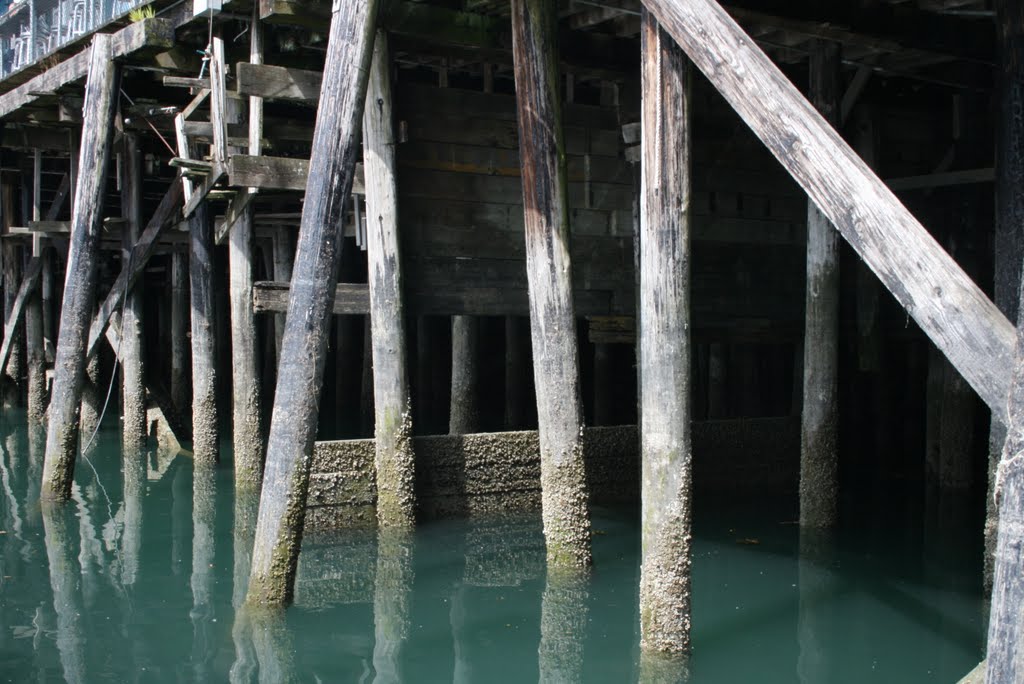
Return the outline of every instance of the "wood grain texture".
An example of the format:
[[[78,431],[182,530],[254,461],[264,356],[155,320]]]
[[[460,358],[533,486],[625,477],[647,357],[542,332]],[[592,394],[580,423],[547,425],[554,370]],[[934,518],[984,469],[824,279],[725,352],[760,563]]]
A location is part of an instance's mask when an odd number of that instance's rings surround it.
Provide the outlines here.
[[[644,0],[644,3],[811,198],[994,412],[1003,416],[1012,368],[1014,337],[1012,325],[863,162],[788,81],[785,76],[714,0]]]
[[[303,529],[310,460],[316,432],[330,318],[342,240],[342,215],[352,186],[376,22],[378,0],[338,0],[334,3],[323,81],[315,131],[281,355],[247,601],[259,604],[289,603],[293,595],[295,574]]]
[[[65,501],[70,495],[79,434],[79,412],[86,362],[87,333],[94,305],[97,273],[95,266],[104,197],[121,69],[113,60],[112,38],[104,34],[95,34],[90,48],[82,136],[75,182],[74,205],[64,293],[55,359],[55,371],[49,413],[42,488],[42,497]]]
[[[366,228],[372,355],[376,481],[379,494],[377,517],[382,526],[411,526],[414,521],[414,491],[415,465],[411,439],[412,425],[409,385],[406,362],[405,312],[395,169],[395,143],[389,49],[386,33],[377,30],[363,116],[363,129],[367,224]]]
[[[583,421],[579,383],[579,368],[569,249],[568,191],[556,39],[557,6],[549,0],[512,0],[513,53],[520,155],[522,162],[522,187],[535,381],[542,464],[542,490],[543,518],[548,561],[552,567],[587,567],[591,561],[589,508],[583,462],[581,431]]]
[[[802,409],[801,413],[800,524],[806,527],[830,527],[836,523],[838,494],[838,346],[839,324],[839,234],[813,201],[808,201]],[[810,97],[816,108],[831,126],[839,125],[839,95],[841,72],[839,44],[818,41],[813,46],[810,61]]]
[[[690,244],[691,162],[689,65],[682,52],[648,12],[644,11],[641,26],[642,156],[640,232],[640,353],[642,489],[642,553],[640,586],[641,648],[647,652],[679,655],[690,652],[692,533],[692,470],[690,346]]]
[[[124,295],[121,325],[122,330],[119,354],[122,371],[122,446],[124,458],[134,462],[144,455],[147,433],[145,374],[143,350],[143,284],[136,279],[135,285]],[[137,134],[125,133],[122,139],[121,176],[121,209],[125,224],[122,234],[122,265],[125,272],[131,271],[135,245],[142,231],[142,157]]]
[[[198,466],[211,467],[219,461],[219,431],[216,395],[217,386],[215,300],[213,276],[213,231],[206,202],[201,202],[189,219],[189,263],[192,389],[192,436],[194,460]]]

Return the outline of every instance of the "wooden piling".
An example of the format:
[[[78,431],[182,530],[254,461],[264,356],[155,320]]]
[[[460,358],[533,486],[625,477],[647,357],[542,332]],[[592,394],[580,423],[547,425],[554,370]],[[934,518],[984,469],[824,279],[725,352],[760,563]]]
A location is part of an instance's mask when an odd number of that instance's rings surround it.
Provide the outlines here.
[[[838,339],[839,305],[839,234],[812,200],[808,200],[804,347],[803,370],[803,400],[801,416],[800,525],[806,527],[829,527],[835,525],[837,512],[838,467]],[[840,45],[816,40],[810,58],[810,98],[820,113],[833,125],[838,124],[840,113]]]
[[[147,436],[146,399],[143,353],[143,307],[142,284],[140,278],[124,297],[121,325],[120,359],[122,372],[123,402],[122,444],[124,458],[138,458],[145,449]],[[122,235],[122,269],[129,269],[132,251],[142,231],[142,157],[137,133],[124,132],[121,165],[121,193],[122,215],[125,220]]]
[[[640,340],[641,352],[642,553],[640,591],[641,649],[676,656],[690,651],[691,490],[690,321],[690,232],[691,172],[690,101],[687,59],[647,10],[642,13],[641,38],[642,140]]]
[[[579,384],[579,367],[570,260],[567,179],[565,149],[561,115],[556,34],[557,5],[550,0],[512,0],[513,51],[524,208],[527,271],[541,460],[542,509],[548,561],[552,567],[585,567],[591,563],[589,505],[583,461],[582,429],[583,421]]]
[[[414,457],[411,440],[412,422],[409,387],[406,365],[405,321],[399,241],[395,168],[395,142],[387,35],[379,29],[376,34],[363,118],[365,184],[366,190],[367,239],[375,423],[375,456],[377,493],[377,519],[381,526],[411,526],[414,521]]]
[[[21,334],[23,327],[17,326],[10,331],[12,343],[4,373],[0,378],[3,409],[7,410],[23,406],[22,390],[25,367],[24,346]],[[21,246],[11,241],[5,241],[0,249],[2,254],[3,300],[4,316],[5,320],[10,319],[14,310],[16,297],[21,283],[22,263]]]
[[[197,464],[210,465],[219,460],[216,394],[216,330],[213,279],[213,228],[209,219],[207,205],[203,201],[189,219],[189,258],[192,384],[192,437],[194,458]]]
[[[276,282],[291,282],[292,274],[295,257],[295,246],[289,228],[279,228],[274,231],[272,239],[274,278]],[[280,313],[274,315],[275,325],[275,345],[277,357],[279,360],[286,318],[286,314]]]
[[[994,302],[1013,324],[1019,321],[1018,297],[1024,251],[1024,194],[1021,190],[1021,180],[1024,176],[1024,92],[1020,85],[1024,80],[1024,0],[1001,0],[995,3],[999,63],[997,85],[995,133],[995,154]],[[999,510],[995,502],[995,475],[1007,435],[1006,426],[1000,413],[993,410],[990,430],[987,509],[985,527],[984,585],[991,590],[999,517]]]
[[[45,418],[47,401],[46,390],[46,366],[42,299],[40,286],[32,289],[25,307],[25,340],[27,375],[27,416],[30,426],[39,425]],[[41,181],[42,159],[40,150],[34,150],[32,218],[36,220],[42,219],[41,206]],[[44,246],[40,236],[34,234],[31,246],[32,256],[41,262]]]
[[[112,60],[111,36],[97,33],[92,40],[84,106],[82,135],[87,144],[81,145],[79,160],[64,292],[55,362],[55,372],[50,403],[42,489],[43,498],[66,500],[70,495],[78,438],[79,406],[86,362],[85,346],[95,298],[96,275],[95,264],[107,170],[113,133],[113,120],[116,107],[120,67]]]
[[[41,287],[34,287],[29,294],[25,309],[25,339],[27,370],[27,416],[30,426],[40,425],[45,419],[47,404],[46,363],[43,330],[43,312]],[[33,240],[33,256],[40,257],[43,249],[39,238]]]
[[[449,434],[456,435],[469,434],[478,430],[478,408],[477,395],[478,371],[477,354],[478,322],[475,316],[458,315],[451,318],[452,353],[451,363],[452,367],[449,420]]]
[[[342,213],[352,185],[376,22],[379,0],[337,0],[334,4],[299,237],[279,369],[247,601],[256,604],[289,603],[293,595],[296,566],[303,529],[313,443],[316,435],[321,387],[342,236]]]
[[[254,279],[255,255],[253,222],[254,208],[251,200],[229,233],[228,240],[232,376],[232,438],[236,489],[245,488],[257,491],[261,482],[263,465],[262,400],[256,322],[252,304],[252,291]],[[249,97],[249,155],[259,156],[262,151],[263,119],[263,101],[261,97]],[[259,21],[258,9],[254,6],[250,37],[250,62],[262,63],[262,28]],[[254,193],[255,189],[238,192]]]
[[[170,286],[171,331],[170,340],[171,352],[170,365],[171,369],[170,386],[172,404],[179,415],[186,415],[189,407],[190,384],[188,331],[190,327],[190,300],[188,284],[188,254],[180,249],[175,249],[171,256]]]

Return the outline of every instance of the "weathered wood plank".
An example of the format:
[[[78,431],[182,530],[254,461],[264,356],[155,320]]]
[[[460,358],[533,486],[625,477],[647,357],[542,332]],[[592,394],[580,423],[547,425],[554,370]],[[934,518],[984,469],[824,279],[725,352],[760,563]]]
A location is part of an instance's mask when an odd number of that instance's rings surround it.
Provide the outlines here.
[[[74,466],[79,444],[79,409],[86,366],[87,328],[94,307],[97,272],[95,264],[108,167],[121,69],[114,59],[112,39],[109,35],[98,34],[93,37],[89,58],[82,137],[76,177],[70,246],[67,261],[67,271],[55,363],[55,372],[50,403],[41,495],[45,498],[63,501],[70,496]]]
[[[641,647],[645,652],[678,655],[690,652],[692,469],[690,347],[690,241],[691,153],[689,65],[683,53],[646,10],[641,22],[642,156],[640,231],[640,356],[643,549],[640,581]]]
[[[305,191],[306,187],[309,167],[309,160],[281,157],[244,155],[237,154],[231,156],[228,162],[227,169],[230,184],[234,186],[269,189]],[[360,162],[356,168],[356,174],[353,180],[352,194],[365,194],[363,179],[363,166]]]
[[[319,100],[322,78],[322,72],[243,62],[236,65],[236,88],[239,95],[260,97],[273,100],[280,99],[316,104]]]
[[[643,0],[645,4],[837,228],[994,412],[1003,416],[1011,373],[1014,334],[1012,325],[844,141],[810,105],[783,74],[714,0]]]
[[[334,296],[342,239],[342,218],[345,202],[351,194],[374,37],[379,0],[338,0],[333,7],[323,82],[316,124],[284,337],[282,346],[249,586],[246,602],[257,604],[280,604],[291,602],[304,519],[312,448],[316,433],[332,301]]]
[[[523,165],[522,184],[535,383],[541,451],[543,520],[549,566],[557,568],[587,567],[591,561],[589,512],[581,440],[583,420],[579,384],[579,369],[569,247],[569,209],[556,38],[557,5],[550,0],[515,0],[511,2],[514,70],[517,102],[520,156]],[[540,648],[545,649],[545,634]]]
[[[159,240],[164,231],[178,220],[177,210],[182,204],[183,192],[181,185],[177,183],[170,183],[167,191],[144,230],[135,243],[128,260],[122,265],[122,269],[100,307],[96,316],[90,325],[86,350],[88,358],[94,355],[112,314],[122,303],[125,287],[132,288],[139,277],[143,273],[150,258],[155,251]]]

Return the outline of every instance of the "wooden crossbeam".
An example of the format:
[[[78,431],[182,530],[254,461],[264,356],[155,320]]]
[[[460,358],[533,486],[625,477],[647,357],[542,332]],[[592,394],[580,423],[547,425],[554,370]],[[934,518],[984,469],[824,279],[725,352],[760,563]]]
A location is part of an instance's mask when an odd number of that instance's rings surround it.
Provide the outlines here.
[[[424,315],[477,315],[482,316],[529,315],[528,294],[526,288],[451,286],[437,291],[410,291],[407,296],[407,310]],[[283,313],[287,311],[290,286],[287,282],[257,281],[253,289],[253,308],[256,313]],[[337,285],[333,310],[333,315],[362,315],[370,313],[368,288],[366,284],[341,283]],[[612,310],[610,292],[597,290],[576,289],[573,293],[578,316],[609,316]]]
[[[165,229],[176,222],[178,208],[182,202],[182,189],[180,184],[172,183],[132,251],[128,263],[122,264],[122,269],[92,323],[90,327],[86,353],[89,358],[95,353],[101,336],[108,331],[112,316],[123,300],[125,289],[130,289],[143,271],[150,257],[154,253],[158,240]],[[112,343],[114,349],[118,348],[116,344]]]
[[[34,255],[30,259],[10,313],[5,321],[3,342],[0,348],[0,372],[4,372],[11,353],[16,331],[24,316],[26,302],[38,284],[42,266],[42,259]]]
[[[700,69],[799,184],[997,416],[1005,416],[1016,334],[1008,320],[848,145],[717,2],[709,0],[643,0],[645,4]]]
[[[228,181],[231,186],[283,190],[305,191],[309,164],[308,160],[282,157],[244,155],[236,154],[229,158],[227,166]],[[352,194],[364,194],[363,165],[357,163],[352,190]]]
[[[281,99],[316,104],[319,100],[323,72],[241,62],[236,65],[236,75],[237,91],[239,95],[262,97],[268,99]]]

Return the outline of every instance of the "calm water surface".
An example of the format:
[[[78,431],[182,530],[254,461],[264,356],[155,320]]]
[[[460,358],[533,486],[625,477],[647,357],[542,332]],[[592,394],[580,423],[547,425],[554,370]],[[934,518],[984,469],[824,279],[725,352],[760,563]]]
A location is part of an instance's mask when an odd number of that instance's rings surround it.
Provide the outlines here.
[[[412,682],[636,681],[640,675],[637,622],[638,524],[632,511],[595,511],[594,570],[587,583],[546,579],[539,519],[424,523],[410,538],[364,531],[305,540],[295,604],[282,618],[237,611],[247,575],[254,506],[234,499],[229,464],[194,484],[190,460],[149,458],[145,465],[122,472],[115,431],[106,431],[90,465],[78,462],[73,500],[56,515],[43,515],[37,503],[42,445],[8,428],[0,442],[0,681],[139,682],[241,681]],[[893,496],[896,506],[845,528],[834,542],[798,538],[791,502],[756,502],[698,500],[694,574],[694,657],[689,666],[691,682],[900,682],[954,682],[981,659],[985,610],[980,594],[980,545],[973,515],[957,504],[911,503]]]

